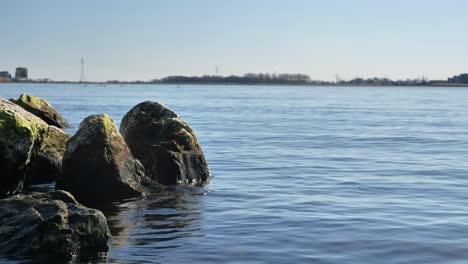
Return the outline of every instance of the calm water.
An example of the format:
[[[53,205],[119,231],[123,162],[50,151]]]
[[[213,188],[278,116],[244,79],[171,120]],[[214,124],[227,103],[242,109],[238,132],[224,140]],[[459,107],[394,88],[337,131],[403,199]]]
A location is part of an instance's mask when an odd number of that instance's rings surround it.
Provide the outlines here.
[[[17,97],[21,92],[45,97],[72,122],[73,128],[69,132],[74,134],[80,121],[90,114],[107,113],[119,124],[122,117],[133,105],[145,100],[161,101],[180,114],[196,131],[214,175],[213,183],[205,189],[185,189],[172,191],[142,200],[127,203],[106,212],[114,237],[107,263],[413,263],[468,263],[468,88],[283,87],[241,86],[122,86],[43,85],[9,84],[0,86],[0,97]]]

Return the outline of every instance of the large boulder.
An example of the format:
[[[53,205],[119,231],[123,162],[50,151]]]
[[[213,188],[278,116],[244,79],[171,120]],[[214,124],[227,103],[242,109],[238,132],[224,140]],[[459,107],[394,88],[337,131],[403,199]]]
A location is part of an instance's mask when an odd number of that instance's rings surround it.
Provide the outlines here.
[[[77,202],[71,194],[63,191],[50,192],[9,198],[0,200],[0,255],[19,257],[30,255],[41,255],[61,258],[69,260],[76,257],[87,258],[93,258],[101,256],[108,251],[111,237],[105,217],[100,211],[84,207]]]
[[[123,118],[120,128],[121,133],[132,152],[135,157],[140,160],[144,167],[147,175],[161,184],[165,185],[188,184],[196,185],[208,183],[211,179],[211,174],[203,153],[193,129],[175,113],[171,109],[160,103],[147,101],[139,104],[132,108]]]
[[[63,168],[61,176],[57,179],[56,189],[62,189],[71,192],[77,199],[81,203],[86,205],[99,206],[129,198],[140,196],[144,193],[144,186],[149,180],[144,174],[144,167],[132,155],[119,132],[114,122],[109,116],[103,114],[89,116],[81,122],[78,132],[68,141],[65,154],[63,160]]]
[[[0,197],[2,197],[16,193],[22,190],[25,181],[32,183],[44,183],[52,181],[60,171],[62,156],[64,152],[66,142],[69,136],[62,131],[54,127],[48,125],[39,118],[15,104],[5,99],[0,97]]]
[[[51,104],[42,98],[25,94],[21,94],[18,99],[9,99],[11,101],[37,116],[46,122],[47,124],[55,126],[59,128],[69,128],[70,126],[66,119],[61,116]]]

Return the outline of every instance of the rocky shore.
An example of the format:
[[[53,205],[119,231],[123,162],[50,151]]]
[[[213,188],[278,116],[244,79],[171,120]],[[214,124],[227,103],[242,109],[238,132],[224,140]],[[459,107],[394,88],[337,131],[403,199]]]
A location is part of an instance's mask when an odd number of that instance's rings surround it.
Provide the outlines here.
[[[111,118],[105,114],[91,115],[82,121],[76,134],[71,137],[61,129],[71,127],[64,117],[57,112],[51,104],[42,98],[23,94],[17,99],[0,99],[0,255],[18,257],[33,255],[48,255],[69,260],[75,258],[84,259],[105,257],[110,245],[111,237],[104,214],[98,209],[128,199],[156,193],[164,189],[166,185],[204,185],[210,182],[211,174],[193,129],[166,105],[154,102],[143,102],[132,108],[125,116],[119,130]],[[54,191],[42,193],[29,193],[30,185],[56,182]]]

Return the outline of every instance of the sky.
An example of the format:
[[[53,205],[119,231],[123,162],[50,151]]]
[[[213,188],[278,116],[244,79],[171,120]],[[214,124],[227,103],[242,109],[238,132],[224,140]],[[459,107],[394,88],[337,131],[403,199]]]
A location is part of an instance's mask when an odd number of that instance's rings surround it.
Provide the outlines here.
[[[28,67],[30,78],[46,78],[76,81],[80,79],[80,60],[84,57],[86,81],[125,80],[149,80],[170,75],[215,75],[217,66],[221,75],[241,75],[248,72],[261,73],[304,73],[316,80],[334,80],[337,73],[343,80],[358,77],[387,77],[395,79],[426,77],[430,79],[445,79],[450,76],[468,71],[468,1],[464,0],[240,0],[86,0],[74,1],[52,0],[0,0],[0,71],[5,70],[12,72],[19,66]]]

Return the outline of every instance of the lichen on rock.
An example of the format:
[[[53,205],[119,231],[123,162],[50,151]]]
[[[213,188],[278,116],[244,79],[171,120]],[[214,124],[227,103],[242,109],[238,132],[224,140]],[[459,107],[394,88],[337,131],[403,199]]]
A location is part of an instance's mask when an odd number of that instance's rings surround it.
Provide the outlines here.
[[[47,132],[43,134],[41,145],[33,152],[33,156],[29,165],[26,180],[26,185],[46,183],[55,181],[61,172],[62,166],[62,159],[65,152],[66,144],[70,138],[70,135],[66,134],[60,129],[54,126],[49,126]]]
[[[36,116],[13,103],[5,99],[0,97],[0,172],[0,197],[2,197],[16,193],[22,190],[25,180],[29,182],[46,183],[39,179],[31,179],[39,175],[43,175],[50,179],[45,181],[48,182],[54,180],[60,169],[64,146],[69,136],[61,130],[52,127]]]
[[[60,114],[49,102],[42,98],[35,96],[25,94],[21,94],[18,99],[11,99],[9,100],[18,105],[37,116],[46,122],[47,124],[55,126],[59,128],[66,128],[70,127],[69,123]]]
[[[42,135],[47,131],[47,124],[37,117],[31,114],[20,107],[0,97],[0,169],[2,173],[0,177],[0,197],[16,193],[22,189],[26,175],[25,171],[30,161],[34,147],[38,145]]]
[[[114,122],[109,116],[103,114],[101,115],[93,115],[86,118],[81,122],[78,132],[68,141],[63,161],[63,168],[61,176],[57,179],[56,189],[62,189],[71,192],[82,204],[96,206],[116,202],[125,199],[140,196],[144,194],[144,185],[149,184],[150,180],[145,176],[143,166],[132,155],[119,132]]]

